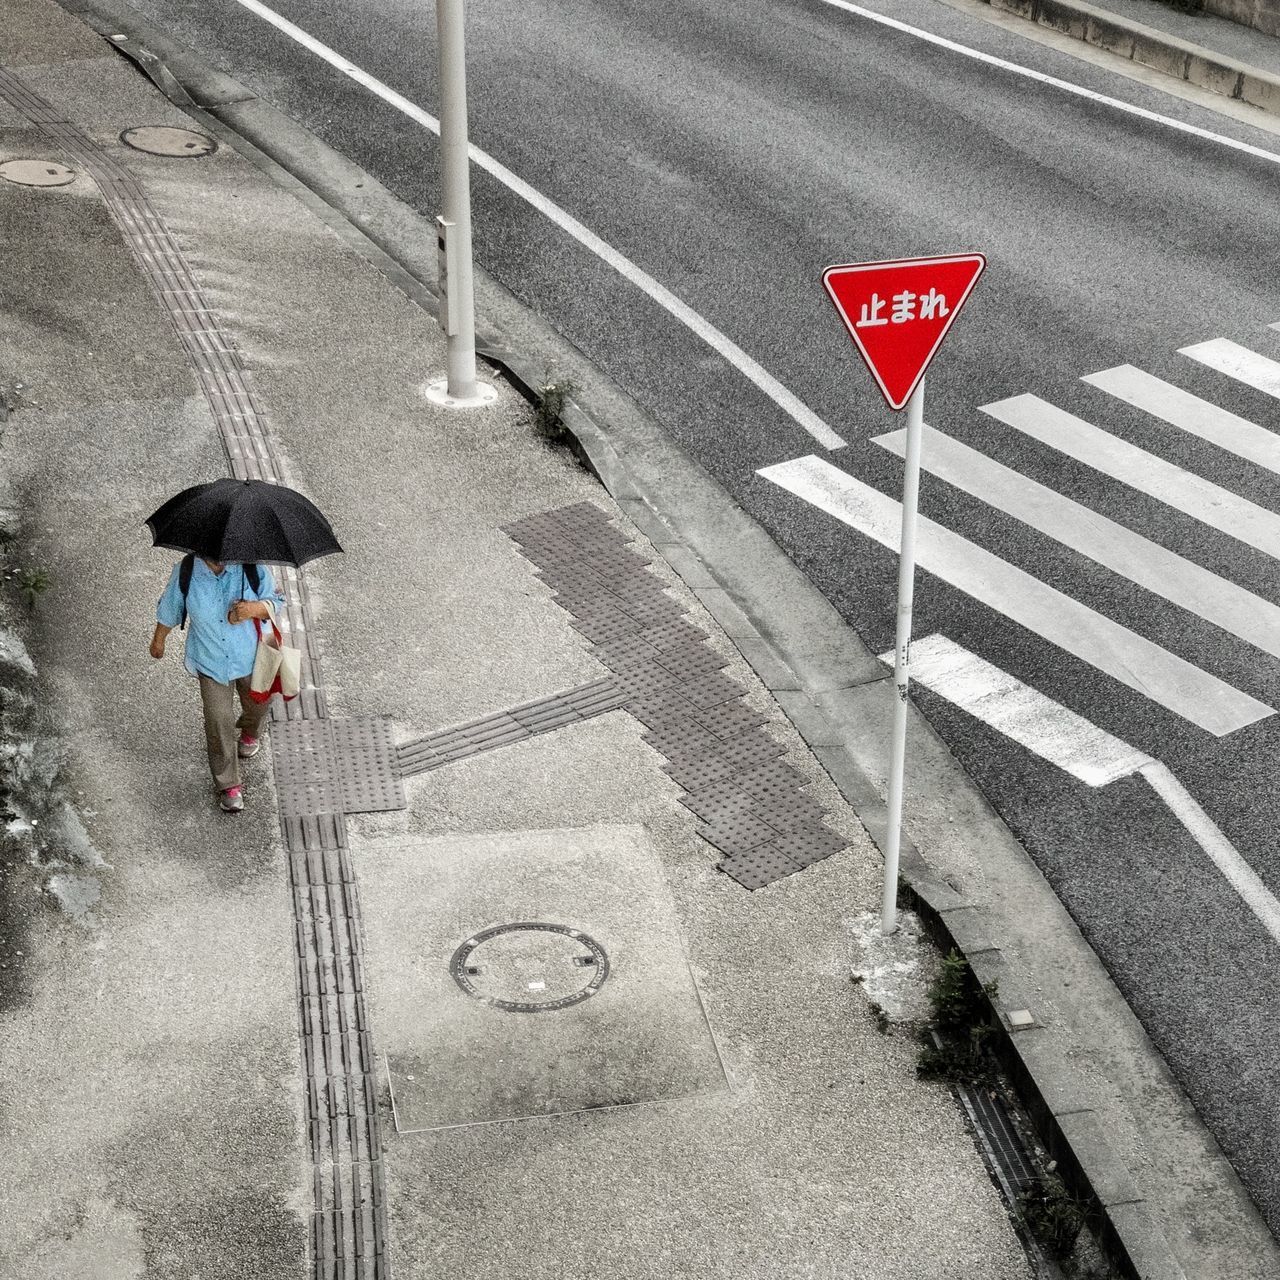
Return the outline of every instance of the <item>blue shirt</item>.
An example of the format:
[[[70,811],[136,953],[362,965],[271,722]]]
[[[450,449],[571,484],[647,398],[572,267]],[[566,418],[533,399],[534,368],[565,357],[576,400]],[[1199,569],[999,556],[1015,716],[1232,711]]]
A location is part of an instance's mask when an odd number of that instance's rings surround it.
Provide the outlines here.
[[[251,675],[256,653],[257,633],[252,619],[232,625],[226,618],[233,605],[241,600],[261,600],[271,605],[274,612],[283,608],[284,601],[269,570],[259,565],[259,593],[254,592],[240,564],[227,564],[220,575],[214,574],[200,557],[195,557],[187,599],[188,626],[185,647],[185,667],[193,675],[205,675],[223,684]],[[180,564],[175,566],[157,606],[157,621],[172,629],[180,624],[182,616],[182,595],[179,583]]]

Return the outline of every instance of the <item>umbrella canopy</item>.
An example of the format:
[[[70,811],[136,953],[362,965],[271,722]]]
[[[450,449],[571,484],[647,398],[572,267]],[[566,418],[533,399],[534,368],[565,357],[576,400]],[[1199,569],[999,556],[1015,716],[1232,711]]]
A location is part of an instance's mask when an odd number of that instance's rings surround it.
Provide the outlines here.
[[[188,488],[167,501],[145,521],[153,535],[153,545],[192,553],[222,563],[279,563],[299,567],[312,559],[343,551],[328,521],[308,498],[287,487],[256,480],[222,479]]]

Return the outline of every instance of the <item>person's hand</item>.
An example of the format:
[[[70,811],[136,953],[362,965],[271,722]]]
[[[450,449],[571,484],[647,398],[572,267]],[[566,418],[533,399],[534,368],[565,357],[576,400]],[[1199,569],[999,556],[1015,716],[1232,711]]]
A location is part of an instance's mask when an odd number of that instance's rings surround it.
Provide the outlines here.
[[[257,602],[242,600],[232,606],[228,614],[228,621],[233,625],[249,620],[259,616]]]
[[[163,658],[165,654],[165,637],[160,635],[154,635],[150,644],[150,653],[153,658],[158,660]]]

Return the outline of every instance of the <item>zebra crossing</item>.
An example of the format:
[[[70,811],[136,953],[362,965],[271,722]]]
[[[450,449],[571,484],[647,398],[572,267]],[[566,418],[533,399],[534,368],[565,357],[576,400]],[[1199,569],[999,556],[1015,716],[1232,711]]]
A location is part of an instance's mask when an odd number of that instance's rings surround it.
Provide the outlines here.
[[[943,525],[922,517],[917,528],[917,563],[926,571],[1200,729],[1220,738],[1274,714],[1276,709],[1115,620]],[[925,427],[921,467],[942,481],[1120,576],[1142,592],[1152,593],[1273,658],[1280,658],[1280,606],[939,430]],[[1129,490],[1137,490],[1177,513],[1280,561],[1280,514],[1121,438],[1102,421],[1090,422],[1030,393],[979,407],[981,412]],[[1268,473],[1280,475],[1280,434],[1130,364],[1083,375],[1082,381],[1178,432],[1230,453]],[[759,469],[759,475],[895,552],[900,535],[901,507],[897,501],[822,458],[811,455]],[[1180,348],[1178,354],[1251,389],[1280,400],[1280,362],[1223,337]],[[871,442],[897,457],[905,457],[905,431],[892,431]]]
[[[936,633],[912,645],[913,679],[1091,787],[1101,787],[1134,774],[1145,780],[1197,843],[1275,942],[1280,943],[1280,901],[1168,767],[1119,739],[945,637]],[[886,666],[894,665],[892,651],[879,656]]]

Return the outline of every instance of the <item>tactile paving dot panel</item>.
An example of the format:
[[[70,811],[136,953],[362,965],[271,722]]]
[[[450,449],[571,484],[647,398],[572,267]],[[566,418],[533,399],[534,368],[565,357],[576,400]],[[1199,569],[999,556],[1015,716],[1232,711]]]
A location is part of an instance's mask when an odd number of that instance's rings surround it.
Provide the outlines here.
[[[271,751],[281,814],[287,819],[341,811],[342,799],[329,735],[324,720],[293,720],[274,722],[271,732]]]
[[[617,610],[596,600],[577,602],[568,602],[558,596],[556,602],[571,615],[571,625],[575,622],[594,625],[608,625],[615,624],[628,628],[622,634],[630,634],[639,632],[643,625],[635,620],[626,617]]]
[[[679,803],[707,822],[717,821],[752,812],[753,799],[736,787],[731,777],[720,783],[715,783],[680,798]]]
[[[788,832],[821,821],[826,814],[820,804],[801,791],[784,796],[774,796],[767,802],[753,802],[753,809],[780,832]]]
[[[823,808],[800,791],[808,780],[780,758],[786,749],[760,729],[769,719],[744,703],[745,689],[720,669],[727,665],[657,576],[645,571],[649,561],[627,548],[626,540],[598,507],[582,504],[522,520],[506,529],[558,593],[558,601],[572,616],[572,625],[595,646],[595,657],[612,670],[626,709],[646,727],[642,738],[667,758],[663,768],[685,791],[679,802],[704,821],[701,835],[728,855],[719,867],[748,889],[760,888],[846,846],[846,842],[822,823]]]
[[[669,690],[646,695],[632,695],[625,704],[626,708],[640,723],[650,728],[673,724],[682,726],[690,723],[695,707],[679,694],[678,689],[673,688]]]
[[[701,755],[693,757],[670,761],[662,767],[678,784],[687,791],[692,792],[728,777],[733,771],[732,766],[726,762],[710,756]]]
[[[335,780],[327,780],[322,783],[312,783],[288,786],[277,780],[277,790],[281,816],[287,819],[301,818],[342,812],[342,800],[341,791]]]
[[[646,667],[659,657],[659,651],[636,635],[632,634],[605,644],[597,644],[595,651],[595,657],[611,670],[619,672]]]
[[[800,773],[780,759],[774,759],[737,775],[738,785],[758,802],[769,802],[775,798],[793,793],[808,781]]]
[[[767,717],[757,712],[741,701],[736,700],[719,703],[709,708],[695,710],[694,718],[720,737],[729,740],[734,740],[751,730],[767,723]]]
[[[641,625],[635,620],[623,615],[612,614],[602,619],[575,617],[569,624],[594,645],[600,645],[637,633]]]
[[[705,645],[687,645],[681,648],[670,650],[657,656],[656,660],[661,666],[684,679],[693,679],[719,670],[729,664],[727,660]]]
[[[764,887],[777,880],[803,869],[800,865],[792,861],[779,851],[768,845],[763,845],[746,853],[725,859],[719,864],[719,868],[744,887],[753,890]]]
[[[787,852],[779,843],[778,832],[761,817],[750,812],[736,814],[725,813],[709,820],[703,833],[708,840],[726,853],[737,854],[771,841],[779,848]]]
[[[678,618],[670,622],[644,630],[641,634],[643,639],[663,651],[680,648],[688,644],[704,641],[707,634],[683,618]]]
[[[663,690],[671,689],[679,684],[679,677],[651,663],[640,667],[630,668],[618,674],[619,687],[628,693],[639,696],[657,693]]]
[[[351,717],[324,721],[332,732],[344,813],[388,811],[406,808],[406,799],[390,723],[386,717]]]
[[[725,743],[719,750],[719,755],[739,771],[745,773],[782,755],[784,750],[783,746],[757,727]]]
[[[278,721],[272,728],[272,748],[281,812],[286,817],[302,817],[319,814],[387,811],[406,807],[403,783],[389,721],[379,716],[341,719]]]
[[[825,858],[847,847],[848,841],[823,823],[814,823],[776,837],[771,842],[771,847],[801,865],[807,865]]]
[[[706,709],[727,701],[743,697],[745,691],[737,682],[718,671],[687,682],[681,686],[680,691],[682,695],[699,708]]]
[[[645,730],[642,735],[643,739],[671,760],[690,764],[696,759],[714,754],[719,741],[694,721],[661,720]]]

